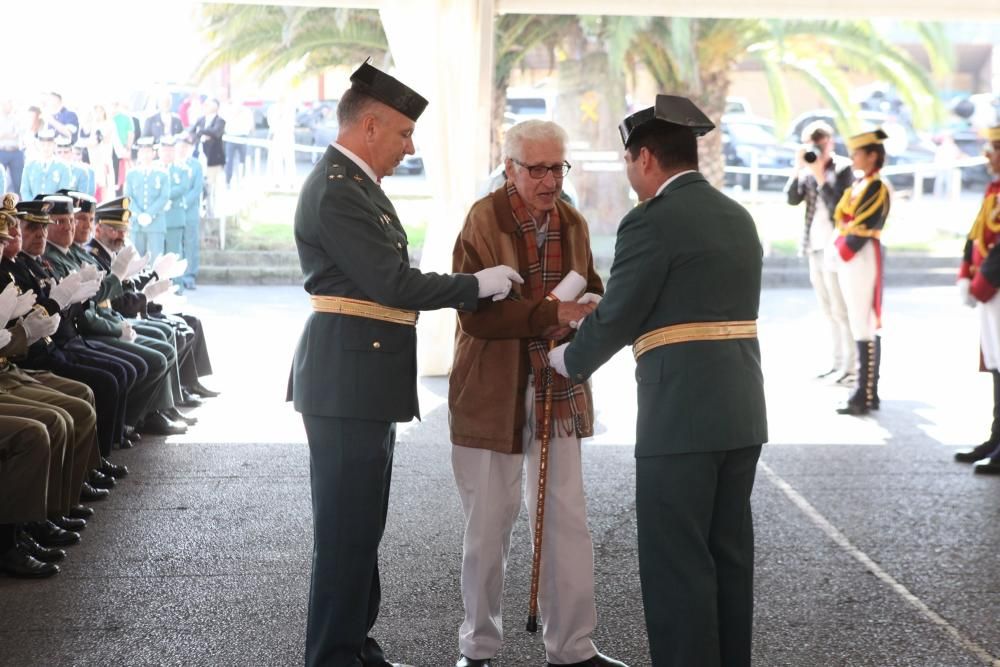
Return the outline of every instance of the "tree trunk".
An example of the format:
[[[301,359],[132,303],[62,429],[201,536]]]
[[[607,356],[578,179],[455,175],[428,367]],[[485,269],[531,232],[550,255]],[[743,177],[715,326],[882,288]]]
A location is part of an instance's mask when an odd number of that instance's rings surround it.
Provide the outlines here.
[[[580,57],[566,59],[559,64],[559,95],[556,107],[555,120],[568,132],[571,143],[586,151],[613,151],[620,154],[622,149],[617,127],[625,112],[625,94],[623,78],[612,74],[607,54],[604,50],[586,53],[587,46],[580,44]],[[628,182],[622,171],[585,170],[587,160],[570,159],[573,168],[568,177],[576,190],[578,198],[576,205],[588,221],[592,235],[611,235],[615,233],[619,221],[631,206]]]
[[[728,71],[703,71],[700,76],[701,80],[701,92],[693,97],[694,101],[717,127],[699,140],[699,170],[713,186],[721,189],[724,181],[724,158],[722,146],[721,118],[725,109],[725,102],[730,84]]]

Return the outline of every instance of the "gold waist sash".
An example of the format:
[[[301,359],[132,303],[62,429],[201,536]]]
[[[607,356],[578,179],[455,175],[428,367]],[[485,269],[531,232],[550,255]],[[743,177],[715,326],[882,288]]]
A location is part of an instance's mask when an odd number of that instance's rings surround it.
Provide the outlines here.
[[[633,353],[636,360],[646,352],[661,346],[692,341],[710,341],[753,338],[757,338],[757,328],[756,321],[725,321],[721,322],[704,322],[686,323],[659,328],[640,336],[633,344]]]
[[[314,312],[330,313],[361,317],[399,324],[415,326],[418,316],[417,312],[393,308],[368,301],[343,297],[333,296],[311,295],[310,299]]]

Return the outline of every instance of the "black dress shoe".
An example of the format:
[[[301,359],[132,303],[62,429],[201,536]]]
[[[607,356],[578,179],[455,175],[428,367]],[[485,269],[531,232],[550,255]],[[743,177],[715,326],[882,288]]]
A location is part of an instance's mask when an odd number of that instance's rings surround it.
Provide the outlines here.
[[[1000,475],[1000,457],[993,457],[986,461],[983,461],[975,464],[974,469],[974,473],[978,474],[995,475]]]
[[[95,469],[90,472],[88,479],[89,483],[94,487],[100,489],[110,489],[115,487],[116,483],[114,478]]]
[[[564,664],[551,663],[547,663],[547,667],[628,667],[626,664],[598,653],[590,659],[580,662]]]
[[[998,447],[997,443],[987,441],[971,449],[958,451],[954,455],[955,461],[966,463],[974,463],[990,456],[994,449]]]
[[[81,504],[71,506],[68,516],[72,518],[81,519],[90,519],[94,514],[94,510],[91,508]]]
[[[46,563],[58,562],[66,558],[66,553],[63,549],[43,547],[28,534],[21,529],[17,534],[17,543],[21,548],[25,552],[37,560]]]
[[[173,423],[162,414],[158,412],[154,412],[144,418],[141,429],[143,433],[154,435],[178,435],[186,433],[187,429],[186,426]]]
[[[181,400],[175,402],[176,405],[182,407],[191,408],[201,406],[203,401],[194,394],[187,391],[182,388],[181,393]]]
[[[86,528],[87,524],[86,520],[66,516],[52,517],[50,521],[60,528],[66,531],[77,532],[84,530]]]
[[[836,409],[837,414],[844,414],[858,416],[866,415],[869,411],[869,408],[863,404],[851,403],[849,402],[843,407]]]
[[[130,449],[134,447],[135,443],[127,438],[128,437],[123,436],[118,444],[118,449]]]
[[[456,663],[455,667],[491,667],[491,658],[481,659],[476,659],[470,658],[461,654],[459,659]]]
[[[56,574],[60,571],[57,565],[39,561],[15,545],[0,555],[0,570],[11,576],[21,578],[44,578]]]
[[[128,475],[128,470],[126,466],[114,463],[105,458],[101,457],[101,466],[97,469],[104,475],[117,479],[124,477]]]
[[[75,532],[65,530],[59,527],[49,520],[43,521],[31,522],[24,525],[24,530],[37,542],[41,545],[47,547],[58,547],[74,545],[80,542],[80,535]]]
[[[81,488],[80,500],[90,502],[106,499],[110,494],[109,490],[95,488],[85,481]]]
[[[136,443],[141,440],[142,437],[140,432],[136,428],[132,426],[126,426],[123,435],[124,438],[134,443]]]
[[[198,423],[197,417],[188,417],[184,415],[178,410],[175,408],[171,408],[164,411],[165,415],[170,419],[176,422],[181,422],[189,426],[192,426]]]
[[[201,382],[196,382],[184,387],[189,392],[195,394],[203,398],[210,398],[219,396],[221,392],[208,389],[199,383]]]

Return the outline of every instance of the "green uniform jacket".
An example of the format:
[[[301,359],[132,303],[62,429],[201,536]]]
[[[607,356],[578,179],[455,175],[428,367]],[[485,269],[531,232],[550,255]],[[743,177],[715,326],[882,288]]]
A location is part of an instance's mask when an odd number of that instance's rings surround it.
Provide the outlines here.
[[[98,297],[107,298],[115,283],[120,284],[116,277],[112,280],[103,282],[101,288],[95,297],[81,304],[73,304],[70,308],[78,333],[85,336],[102,335],[117,337],[121,335],[121,327],[116,318],[112,317],[98,309],[96,305]],[[71,272],[81,268],[83,259],[74,251],[74,246],[71,246],[68,252],[64,252],[52,244],[48,242],[43,258],[48,261],[55,275],[61,279]]]
[[[478,281],[469,274],[445,275],[421,272],[409,266],[406,234],[388,197],[355,163],[331,146],[303,184],[295,214],[294,233],[307,293],[314,295],[344,296],[407,310],[429,310],[449,307],[464,310],[477,309]],[[294,356],[288,394],[298,412],[311,415],[396,422],[403,422],[419,416],[416,379],[416,328],[362,317],[313,312],[308,319]]]
[[[615,255],[606,292],[596,311],[586,319],[564,355],[571,378],[581,382],[619,350],[650,330],[681,323],[757,319],[761,281],[762,249],[753,220],[745,209],[713,187],[698,172],[680,176],[659,195],[641,204],[626,215],[618,228]],[[637,362],[638,406],[636,456],[721,451],[761,444],[767,440],[765,405],[758,340],[698,341],[662,346],[645,353]]]

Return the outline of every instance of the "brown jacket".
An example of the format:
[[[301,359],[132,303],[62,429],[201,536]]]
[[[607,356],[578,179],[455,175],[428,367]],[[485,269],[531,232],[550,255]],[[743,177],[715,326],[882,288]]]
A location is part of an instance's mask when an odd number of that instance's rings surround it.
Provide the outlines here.
[[[528,338],[540,336],[545,329],[558,323],[557,302],[544,300],[544,294],[531,294],[527,284],[512,289],[517,296],[500,302],[481,300],[477,311],[459,313],[460,327],[456,334],[454,363],[449,380],[450,439],[456,445],[508,453],[523,453],[524,399],[530,367],[527,351]],[[454,272],[473,273],[484,268],[500,264],[511,266],[526,278],[528,265],[526,250],[506,192],[503,187],[473,204],[452,253]],[[587,223],[578,211],[561,200],[557,202],[561,225],[562,268],[565,276],[571,269],[587,277],[587,291],[603,295],[603,284],[594,269]],[[586,391],[588,412],[593,423],[593,402],[588,387]]]

